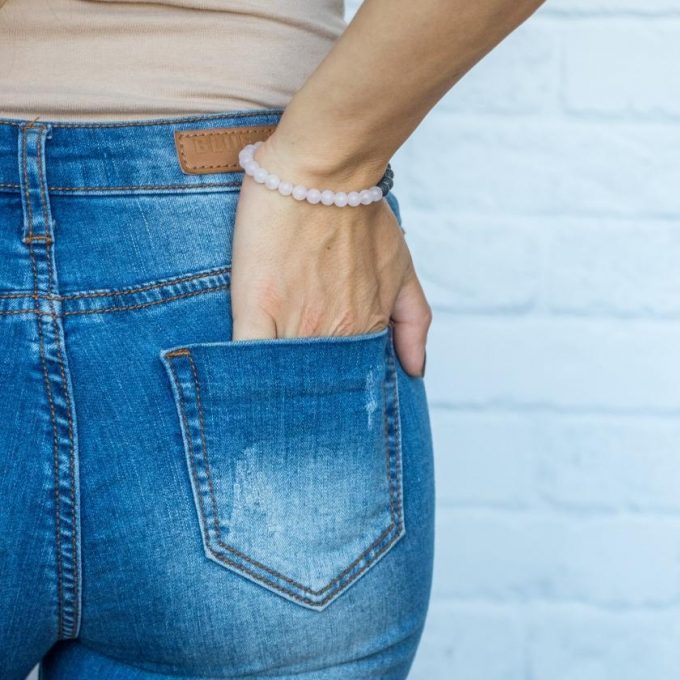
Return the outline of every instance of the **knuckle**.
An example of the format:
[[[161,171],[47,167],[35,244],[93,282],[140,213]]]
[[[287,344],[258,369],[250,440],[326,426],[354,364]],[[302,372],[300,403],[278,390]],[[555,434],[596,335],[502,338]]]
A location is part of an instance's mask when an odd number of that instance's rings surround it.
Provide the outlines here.
[[[319,335],[322,330],[322,326],[323,314],[321,310],[310,307],[305,307],[300,314],[299,329],[300,336],[310,336]]]
[[[338,316],[334,326],[336,334],[343,335],[350,335],[357,332],[357,328],[360,328],[361,322],[355,310],[351,309],[347,309]]]

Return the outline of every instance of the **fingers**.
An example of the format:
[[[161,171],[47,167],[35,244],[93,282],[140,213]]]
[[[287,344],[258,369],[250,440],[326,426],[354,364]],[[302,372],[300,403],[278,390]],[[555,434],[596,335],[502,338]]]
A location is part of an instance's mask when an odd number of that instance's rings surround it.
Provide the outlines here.
[[[277,337],[277,327],[274,319],[256,304],[240,303],[232,297],[232,340],[255,339],[273,339]]]
[[[425,355],[427,335],[432,319],[432,312],[413,268],[397,296],[392,314],[392,318],[394,329],[395,348],[400,361],[405,371],[413,377],[423,377],[425,367]]]

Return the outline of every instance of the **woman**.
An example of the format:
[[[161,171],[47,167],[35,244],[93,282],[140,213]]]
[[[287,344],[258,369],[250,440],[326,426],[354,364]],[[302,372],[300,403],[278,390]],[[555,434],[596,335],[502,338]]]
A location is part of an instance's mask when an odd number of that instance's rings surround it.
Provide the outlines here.
[[[0,294],[1,382],[5,399],[0,402],[0,678],[21,680],[41,658],[41,678],[406,678],[423,627],[430,587],[433,507],[431,436],[423,380],[426,337],[431,317],[401,229],[388,161],[437,101],[480,59],[539,6],[538,0],[366,0],[346,28],[341,0],[149,0],[6,0],[0,11]]]

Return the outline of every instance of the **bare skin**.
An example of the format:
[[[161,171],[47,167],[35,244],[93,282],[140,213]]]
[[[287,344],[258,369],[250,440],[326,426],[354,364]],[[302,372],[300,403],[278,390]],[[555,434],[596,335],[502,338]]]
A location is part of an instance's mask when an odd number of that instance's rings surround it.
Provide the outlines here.
[[[274,133],[257,151],[255,158],[264,167],[283,178],[310,187],[337,190],[361,189],[376,184],[389,160],[440,98],[475,64],[540,6],[543,0],[366,0],[321,64],[290,101]],[[352,207],[313,205],[271,192],[245,176],[238,204],[232,254],[232,295],[233,339],[293,337],[363,334],[393,325],[396,350],[404,370],[412,376],[423,375],[426,341],[433,314],[419,282],[403,233],[386,201]]]

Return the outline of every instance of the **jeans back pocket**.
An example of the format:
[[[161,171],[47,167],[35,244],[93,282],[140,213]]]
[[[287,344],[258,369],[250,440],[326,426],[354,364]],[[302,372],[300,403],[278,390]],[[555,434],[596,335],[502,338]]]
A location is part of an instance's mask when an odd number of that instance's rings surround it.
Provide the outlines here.
[[[296,603],[318,611],[326,607],[377,562],[404,534],[400,419],[396,359],[393,346],[391,327],[364,335],[246,340],[191,344],[162,350],[160,354],[171,381],[206,557]]]

